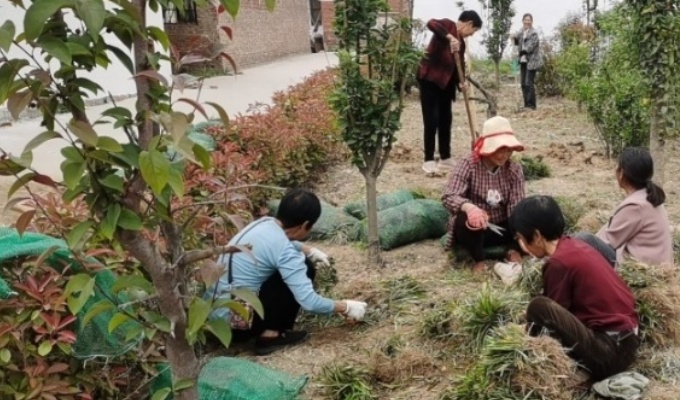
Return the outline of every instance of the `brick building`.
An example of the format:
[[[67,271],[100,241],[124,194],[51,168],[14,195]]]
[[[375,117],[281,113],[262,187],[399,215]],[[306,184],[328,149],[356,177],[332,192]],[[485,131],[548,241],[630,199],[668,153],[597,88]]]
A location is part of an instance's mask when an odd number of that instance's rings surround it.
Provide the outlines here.
[[[324,44],[327,49],[334,49],[337,44],[337,41],[333,32],[333,22],[335,15],[334,0],[319,0],[320,2],[321,19],[323,27]],[[388,3],[392,12],[401,14],[405,16],[412,16],[413,6],[413,2],[416,0],[388,0]]]
[[[274,12],[267,11],[263,0],[241,0],[239,12],[235,21],[225,12],[219,13],[214,6],[197,7],[192,0],[185,0],[185,13],[179,13],[174,9],[164,9],[165,29],[171,42],[181,54],[195,53],[208,56],[224,51],[233,58],[239,69],[256,64],[272,61],[288,55],[310,52],[310,29],[313,7],[309,4],[319,0],[292,0],[278,1]],[[224,59],[220,59],[210,65],[214,67],[225,67],[229,65]],[[233,34],[231,41],[221,26],[228,26]]]

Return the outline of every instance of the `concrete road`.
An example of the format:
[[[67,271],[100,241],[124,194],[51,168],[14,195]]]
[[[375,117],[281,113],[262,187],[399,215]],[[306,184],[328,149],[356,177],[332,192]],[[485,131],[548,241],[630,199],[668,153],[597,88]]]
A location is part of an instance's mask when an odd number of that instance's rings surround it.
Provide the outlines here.
[[[250,105],[257,103],[270,104],[272,94],[300,81],[313,72],[337,65],[337,57],[332,53],[316,53],[290,57],[268,64],[245,69],[239,75],[216,77],[205,80],[200,98],[201,102],[211,101],[222,105],[230,115],[246,114]],[[10,127],[0,128],[0,149],[18,156],[31,139],[44,131],[38,119],[12,123]],[[67,144],[53,139],[34,150],[34,167],[41,173],[60,179],[61,175],[59,167],[62,157],[59,150]],[[96,126],[98,134],[110,136],[120,140],[126,140],[123,132],[114,132],[110,124]],[[97,120],[103,111],[111,107],[111,103],[90,107],[86,110],[92,122]],[[185,97],[196,100],[197,89],[186,89],[182,94],[176,93],[173,97]],[[117,103],[132,110],[135,106],[135,97]],[[191,106],[179,102],[176,110],[186,112],[191,111]],[[0,188],[7,187],[9,178],[0,177]],[[209,117],[218,117],[212,108],[206,107]],[[67,115],[63,115],[58,118],[65,123],[71,118]],[[204,118],[197,113],[197,122]]]

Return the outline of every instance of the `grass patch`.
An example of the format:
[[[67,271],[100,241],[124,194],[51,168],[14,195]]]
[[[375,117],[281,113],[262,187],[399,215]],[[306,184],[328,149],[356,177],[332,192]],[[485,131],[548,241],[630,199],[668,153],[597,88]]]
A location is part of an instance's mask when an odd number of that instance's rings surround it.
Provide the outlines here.
[[[675,267],[669,266],[653,266],[634,261],[626,261],[618,268],[618,272],[634,293],[636,301],[636,311],[638,312],[642,341],[656,348],[662,348],[680,344],[680,282],[679,275]]]
[[[668,384],[676,385],[680,379],[680,353],[677,348],[673,349],[655,350],[649,346],[643,345],[638,351],[636,358],[636,362],[631,369],[633,369],[649,378]]]
[[[339,365],[324,366],[321,372],[321,379],[331,399],[338,400],[372,400],[378,398],[371,384],[371,373],[364,367],[346,364],[337,364]]]
[[[566,225],[566,232],[573,232],[576,228],[577,224],[581,217],[583,217],[586,211],[585,207],[575,199],[570,197],[562,196],[554,196],[555,199],[563,213]]]
[[[420,324],[418,332],[420,336],[428,339],[440,341],[450,341],[455,335],[455,328],[453,327],[454,315],[451,305],[446,304],[440,307],[432,309],[426,312]]]
[[[529,181],[549,177],[551,176],[551,172],[547,164],[543,162],[542,157],[533,157],[526,155],[524,155],[516,161],[521,165],[524,174],[525,180]]]
[[[421,299],[422,299],[426,292],[421,283],[410,275],[404,275],[404,276],[386,281],[381,284],[386,291],[386,298],[385,300],[389,309],[398,310],[402,309],[404,305],[417,303]]]
[[[542,273],[543,261],[538,259],[528,259],[522,262],[522,272],[515,285],[522,292],[526,294],[531,298],[542,295],[543,291],[543,282]]]

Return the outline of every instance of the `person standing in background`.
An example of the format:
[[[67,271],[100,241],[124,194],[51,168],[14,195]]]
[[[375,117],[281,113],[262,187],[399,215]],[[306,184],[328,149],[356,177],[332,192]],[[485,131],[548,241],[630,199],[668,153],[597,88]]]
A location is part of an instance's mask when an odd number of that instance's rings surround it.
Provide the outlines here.
[[[439,174],[439,168],[434,158],[436,139],[438,135],[440,165],[449,171],[454,165],[451,155],[452,102],[455,101],[455,94],[457,89],[466,90],[465,82],[459,82],[456,65],[453,53],[458,52],[462,61],[465,56],[465,38],[471,36],[482,27],[482,21],[479,15],[474,11],[463,11],[460,15],[457,22],[447,19],[430,19],[427,24],[428,29],[433,32],[433,36],[428,46],[417,73],[424,127],[424,163],[422,169],[428,175]]]
[[[540,40],[537,32],[533,27],[533,16],[527,13],[522,16],[523,27],[521,31],[514,34],[512,38],[519,51],[519,57],[521,84],[524,102],[524,108],[536,110],[536,96],[534,82],[537,71],[542,67],[543,61],[540,52]]]

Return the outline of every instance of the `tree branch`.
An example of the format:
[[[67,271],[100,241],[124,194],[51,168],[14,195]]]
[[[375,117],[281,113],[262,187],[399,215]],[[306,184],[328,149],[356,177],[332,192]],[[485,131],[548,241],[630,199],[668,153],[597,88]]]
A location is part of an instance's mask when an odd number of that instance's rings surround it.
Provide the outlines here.
[[[215,248],[211,249],[201,250],[194,250],[183,253],[182,255],[176,263],[176,265],[182,267],[187,266],[199,261],[223,254],[229,254],[238,253],[242,251],[242,246],[235,247],[237,246],[224,245],[226,246],[219,246]],[[243,246],[250,249],[250,246]]]

